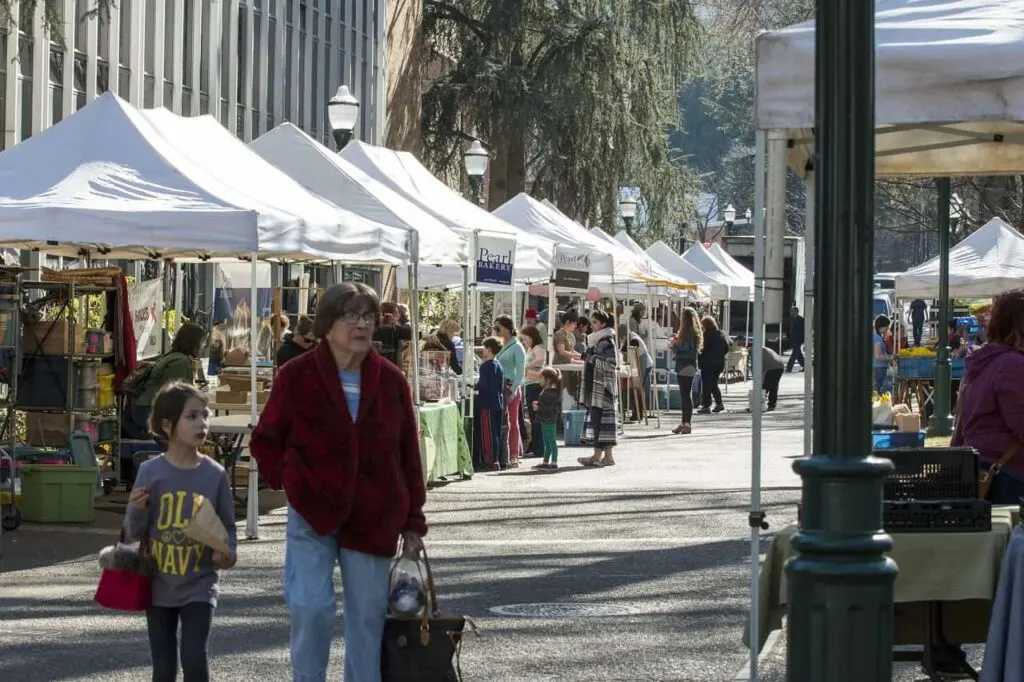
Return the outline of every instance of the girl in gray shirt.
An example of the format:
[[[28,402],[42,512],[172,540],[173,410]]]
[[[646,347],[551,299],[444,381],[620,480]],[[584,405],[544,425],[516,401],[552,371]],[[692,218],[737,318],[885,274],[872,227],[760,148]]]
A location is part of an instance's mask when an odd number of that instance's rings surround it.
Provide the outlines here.
[[[173,682],[177,679],[179,647],[177,632],[181,624],[180,660],[185,682],[209,682],[208,643],[213,611],[218,597],[218,568],[230,568],[235,564],[237,540],[232,493],[224,467],[199,452],[198,448],[207,437],[209,414],[206,397],[191,385],[175,382],[163,388],[154,399],[150,417],[150,430],[168,442],[165,454],[141,464],[130,497],[124,526],[127,539],[147,543],[158,572],[152,583],[152,604],[146,614],[153,666],[153,682]],[[200,503],[212,504],[228,532],[230,554],[215,552],[187,537],[184,530]]]

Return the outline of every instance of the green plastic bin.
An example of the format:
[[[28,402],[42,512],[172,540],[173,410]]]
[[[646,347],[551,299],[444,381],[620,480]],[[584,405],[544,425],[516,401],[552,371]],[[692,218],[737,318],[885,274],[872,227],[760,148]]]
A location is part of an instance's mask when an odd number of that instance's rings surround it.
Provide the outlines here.
[[[91,523],[94,519],[94,501],[98,472],[98,467],[56,465],[23,465],[20,470],[22,498],[21,503],[22,518],[27,522],[48,523]]]

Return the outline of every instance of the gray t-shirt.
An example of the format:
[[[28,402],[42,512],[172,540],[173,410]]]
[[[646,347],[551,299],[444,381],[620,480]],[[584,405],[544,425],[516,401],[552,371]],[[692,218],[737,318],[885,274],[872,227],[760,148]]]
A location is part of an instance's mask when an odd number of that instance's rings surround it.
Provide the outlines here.
[[[144,510],[129,506],[124,525],[126,534],[131,541],[148,536],[151,552],[156,561],[159,573],[153,584],[153,607],[179,607],[192,602],[205,602],[216,606],[218,593],[218,573],[212,562],[212,550],[188,538],[183,530],[192,517],[194,505],[200,495],[212,503],[229,534],[229,546],[234,550],[237,544],[233,497],[225,470],[222,466],[204,455],[194,469],[181,469],[170,463],[164,455],[142,463],[136,476],[135,487],[146,487],[149,491],[149,505]]]

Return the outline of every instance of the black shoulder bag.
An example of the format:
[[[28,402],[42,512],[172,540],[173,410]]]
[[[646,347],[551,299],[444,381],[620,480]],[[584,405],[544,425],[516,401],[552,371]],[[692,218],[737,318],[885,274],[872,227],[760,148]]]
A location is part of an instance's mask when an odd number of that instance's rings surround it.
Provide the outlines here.
[[[462,678],[459,657],[464,630],[468,625],[475,634],[479,634],[470,617],[459,615],[441,615],[432,572],[425,548],[419,565],[426,571],[425,588],[428,594],[428,603],[421,616],[405,617],[389,613],[386,620],[381,649],[381,682],[461,682]]]

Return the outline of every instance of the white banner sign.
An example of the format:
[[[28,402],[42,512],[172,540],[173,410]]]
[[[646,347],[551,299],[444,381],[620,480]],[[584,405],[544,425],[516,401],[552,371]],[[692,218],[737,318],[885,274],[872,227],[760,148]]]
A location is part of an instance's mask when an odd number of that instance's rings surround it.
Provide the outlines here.
[[[476,251],[474,255],[475,271],[475,279],[476,283],[511,287],[512,283],[516,244],[514,239],[490,236],[478,236],[476,240]]]
[[[141,282],[133,282],[127,286],[128,296],[137,348],[137,359],[141,360],[158,356],[161,351],[163,299],[163,280],[158,278]]]

